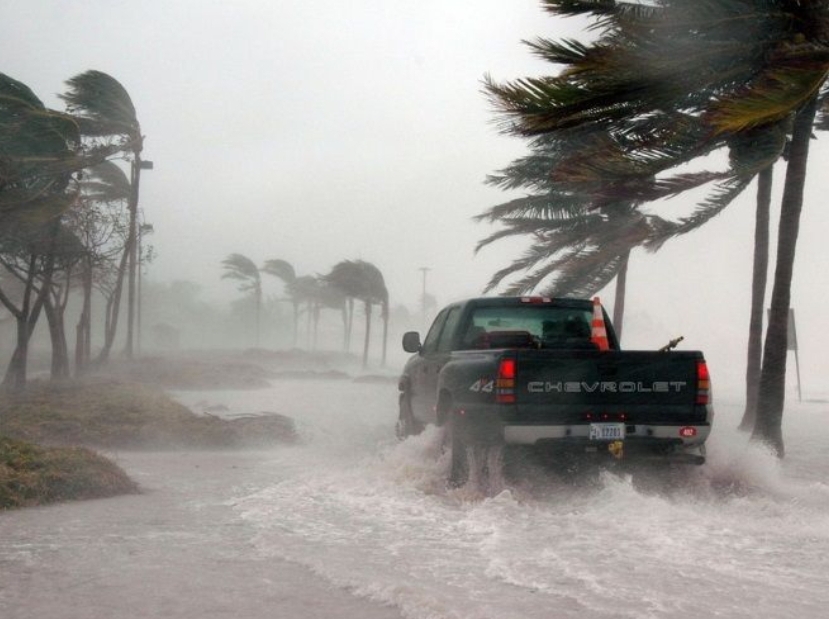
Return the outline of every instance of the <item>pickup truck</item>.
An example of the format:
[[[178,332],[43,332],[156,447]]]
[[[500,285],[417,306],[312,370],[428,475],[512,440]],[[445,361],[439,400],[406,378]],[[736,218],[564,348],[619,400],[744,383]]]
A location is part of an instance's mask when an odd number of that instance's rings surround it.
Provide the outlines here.
[[[400,439],[420,432],[428,423],[446,427],[451,457],[450,483],[462,486],[469,474],[470,461],[476,448],[515,445],[533,446],[569,462],[575,457],[618,461],[652,459],[704,464],[705,442],[710,433],[713,416],[709,371],[701,351],[673,351],[676,341],[658,351],[623,351],[600,300],[532,297],[495,297],[471,299],[451,304],[438,313],[422,343],[418,332],[404,333],[403,349],[412,355],[405,365],[399,381],[399,416],[396,433]]]

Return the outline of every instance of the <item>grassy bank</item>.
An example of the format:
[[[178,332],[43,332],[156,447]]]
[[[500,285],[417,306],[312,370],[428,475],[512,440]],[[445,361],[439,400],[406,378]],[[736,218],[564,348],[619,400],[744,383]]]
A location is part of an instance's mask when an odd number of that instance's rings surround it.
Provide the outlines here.
[[[55,383],[33,381],[25,393],[0,395],[0,508],[33,505],[64,500],[109,496],[136,491],[136,487],[117,466],[91,450],[136,449],[226,449],[250,446],[265,446],[292,441],[295,437],[292,421],[280,416],[248,417],[230,420],[196,414],[173,400],[161,388],[107,378]]]
[[[37,505],[68,500],[99,498],[137,492],[137,485],[114,463],[89,449],[81,447],[61,447],[45,448],[26,442],[0,436],[0,509],[5,509]]]

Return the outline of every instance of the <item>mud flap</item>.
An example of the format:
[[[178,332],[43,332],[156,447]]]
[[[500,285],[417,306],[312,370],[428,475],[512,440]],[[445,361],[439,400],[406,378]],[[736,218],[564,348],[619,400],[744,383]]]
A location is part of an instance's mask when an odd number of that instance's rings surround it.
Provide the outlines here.
[[[479,427],[472,432],[464,421],[453,415],[447,424],[447,440],[451,460],[448,480],[450,487],[457,488],[468,486],[477,491],[491,496],[501,491],[504,486],[504,441],[497,433],[481,431]]]

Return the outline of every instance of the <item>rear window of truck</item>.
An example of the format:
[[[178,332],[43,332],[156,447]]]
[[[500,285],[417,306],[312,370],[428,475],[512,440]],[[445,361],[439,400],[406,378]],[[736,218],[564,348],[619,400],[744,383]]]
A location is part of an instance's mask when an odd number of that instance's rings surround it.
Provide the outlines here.
[[[479,307],[474,309],[462,338],[461,347],[469,349],[521,346],[533,346],[543,348],[572,347],[590,347],[592,311],[588,309],[536,305],[511,307]]]

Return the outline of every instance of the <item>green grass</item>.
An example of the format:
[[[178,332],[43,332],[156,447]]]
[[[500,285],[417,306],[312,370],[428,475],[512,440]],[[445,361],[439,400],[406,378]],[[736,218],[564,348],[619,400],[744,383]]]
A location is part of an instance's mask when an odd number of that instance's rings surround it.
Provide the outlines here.
[[[45,448],[26,442],[0,436],[0,509],[5,509],[38,505],[69,500],[99,498],[137,492],[139,487],[116,464],[89,449],[81,447],[59,447]]]
[[[159,388],[107,379],[58,382],[33,381],[24,393],[0,395],[0,508],[27,506],[66,500],[109,496],[136,491],[136,486],[117,465],[91,450],[96,449],[220,449],[269,445],[293,440],[295,436],[291,421],[274,415],[230,420],[196,414],[173,400]]]
[[[199,416],[174,401],[161,390],[149,386],[123,382],[98,380],[94,381],[70,381],[58,383],[33,382],[23,394],[3,395],[0,399],[0,434],[41,444],[58,445],[80,445],[110,449],[172,448],[176,447],[211,448],[232,446],[233,437],[228,430],[226,421],[216,418]]]

